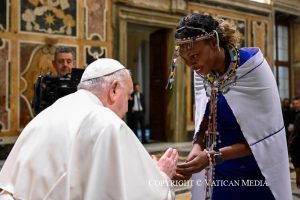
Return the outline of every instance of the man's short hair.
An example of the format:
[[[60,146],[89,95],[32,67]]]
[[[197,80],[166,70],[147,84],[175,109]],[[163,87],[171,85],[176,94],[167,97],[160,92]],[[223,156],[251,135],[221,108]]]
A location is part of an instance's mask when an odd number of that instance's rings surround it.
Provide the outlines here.
[[[58,54],[63,53],[71,53],[73,57],[73,60],[76,60],[76,55],[73,49],[74,48],[69,47],[62,46],[58,47],[57,47],[55,51],[54,58],[55,59],[56,59]]]

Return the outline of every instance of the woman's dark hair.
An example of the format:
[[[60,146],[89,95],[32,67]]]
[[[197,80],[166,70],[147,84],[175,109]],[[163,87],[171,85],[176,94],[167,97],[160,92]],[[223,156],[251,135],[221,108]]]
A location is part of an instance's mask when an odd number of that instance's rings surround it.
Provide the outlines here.
[[[194,14],[196,13],[189,15],[182,18],[181,19],[177,28],[178,29],[185,27],[201,28],[206,31],[205,32],[210,33],[214,30],[216,30],[216,27],[220,24],[209,15]],[[184,28],[175,32],[175,38],[181,39],[184,38],[191,37],[195,37],[198,35],[204,34],[204,32],[203,31],[196,29],[192,29]]]
[[[241,40],[241,35],[234,24],[222,19],[218,18],[213,18],[211,15],[194,13],[193,14],[186,16],[182,18],[181,19],[177,27],[177,29],[175,33],[175,38],[177,39],[181,39],[191,37],[196,37],[198,36],[206,33],[211,34],[214,30],[217,31],[219,37],[220,45],[220,46],[224,46],[228,44],[233,44],[231,45],[239,46],[240,38]],[[200,28],[200,29],[192,29],[194,28]],[[201,29],[205,31],[199,30]]]

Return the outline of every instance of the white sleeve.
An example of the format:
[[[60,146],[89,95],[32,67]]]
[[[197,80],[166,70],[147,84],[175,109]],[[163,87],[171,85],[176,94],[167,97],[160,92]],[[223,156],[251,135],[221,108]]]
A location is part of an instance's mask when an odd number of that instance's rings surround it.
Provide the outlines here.
[[[14,199],[11,194],[3,190],[0,192],[0,200],[14,200]]]

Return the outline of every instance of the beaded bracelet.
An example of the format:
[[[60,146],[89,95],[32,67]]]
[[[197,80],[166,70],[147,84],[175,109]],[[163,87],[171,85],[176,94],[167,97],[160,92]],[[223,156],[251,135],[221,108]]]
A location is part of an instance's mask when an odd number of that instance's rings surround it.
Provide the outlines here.
[[[206,153],[209,160],[209,165],[213,165],[213,162],[210,154],[209,151],[208,152],[205,148],[204,151]]]

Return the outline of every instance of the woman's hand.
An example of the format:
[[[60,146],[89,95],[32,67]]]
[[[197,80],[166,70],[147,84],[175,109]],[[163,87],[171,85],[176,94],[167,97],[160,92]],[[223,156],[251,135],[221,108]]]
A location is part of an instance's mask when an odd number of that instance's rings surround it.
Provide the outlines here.
[[[168,149],[167,149],[165,153],[164,153],[158,161],[157,157],[154,155],[152,155],[152,157],[155,163],[157,164],[161,171],[168,175],[168,176],[171,180],[176,173],[176,166],[178,158],[178,153],[176,149],[170,148]]]
[[[176,174],[174,178],[174,179],[181,180],[186,180],[190,179],[193,173],[196,173],[201,171],[210,164],[206,153],[203,151],[202,150],[199,144],[195,143],[191,151],[188,156],[187,161],[186,159],[185,163],[179,164],[177,166]]]

